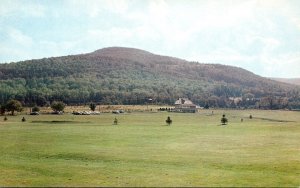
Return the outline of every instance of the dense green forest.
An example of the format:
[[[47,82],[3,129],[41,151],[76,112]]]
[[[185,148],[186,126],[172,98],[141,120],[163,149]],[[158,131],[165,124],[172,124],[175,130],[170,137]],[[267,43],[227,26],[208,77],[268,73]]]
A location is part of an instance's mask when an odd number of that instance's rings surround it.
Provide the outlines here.
[[[157,55],[141,50],[129,48],[112,47],[99,50],[92,53],[59,57],[47,58],[11,63],[0,64],[0,104],[4,104],[10,99],[16,99],[28,106],[43,106],[48,105],[53,101],[62,101],[69,105],[86,104],[90,102],[101,104],[145,104],[149,102],[149,98],[153,99],[150,103],[159,104],[173,104],[178,97],[189,97],[193,102],[202,106],[234,108],[238,107],[271,109],[288,108],[300,108],[299,87],[267,79],[240,68],[216,64],[206,64],[195,62],[191,62],[171,57]]]

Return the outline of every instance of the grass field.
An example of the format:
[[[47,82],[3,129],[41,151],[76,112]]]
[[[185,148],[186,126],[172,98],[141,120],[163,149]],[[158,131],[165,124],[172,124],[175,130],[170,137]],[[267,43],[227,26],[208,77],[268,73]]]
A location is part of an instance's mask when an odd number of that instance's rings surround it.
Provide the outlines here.
[[[282,111],[214,110],[214,114],[209,111],[203,110],[197,114],[135,112],[116,115],[108,113],[95,116],[75,116],[70,114],[60,115],[48,115],[32,116],[24,115],[26,122],[21,122],[22,115],[12,117],[8,115],[8,120],[4,122],[2,116],[0,120],[0,186],[264,186],[300,186],[300,112]],[[230,123],[225,126],[220,126],[220,120],[224,111]],[[169,115],[174,123],[170,126],[166,126],[165,120]],[[119,125],[113,125],[114,117],[118,117]],[[248,118],[251,113],[254,119]]]

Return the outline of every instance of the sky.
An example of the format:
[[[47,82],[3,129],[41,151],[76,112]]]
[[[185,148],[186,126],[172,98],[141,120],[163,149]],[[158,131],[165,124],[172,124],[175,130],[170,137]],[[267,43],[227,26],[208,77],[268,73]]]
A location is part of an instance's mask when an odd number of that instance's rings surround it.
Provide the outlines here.
[[[117,46],[139,48],[157,54],[177,57],[191,61],[197,61],[201,63],[217,63],[241,67],[262,76],[269,77],[280,77],[287,78],[300,77],[300,0],[294,0],[0,0],[0,63],[6,63],[32,59],[87,53],[106,47]]]

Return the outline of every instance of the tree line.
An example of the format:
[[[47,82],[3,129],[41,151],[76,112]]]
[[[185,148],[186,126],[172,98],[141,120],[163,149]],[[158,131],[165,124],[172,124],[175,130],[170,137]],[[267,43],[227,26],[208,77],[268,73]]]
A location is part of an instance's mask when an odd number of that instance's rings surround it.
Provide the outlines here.
[[[1,105],[0,108],[0,114],[3,115],[7,112],[11,114],[12,116],[15,115],[15,112],[22,112],[23,110],[23,106],[21,102],[17,100],[13,99],[10,100],[6,103]],[[51,103],[51,107],[54,113],[58,114],[59,112],[63,112],[64,108],[65,108],[65,104],[61,101],[54,101]],[[41,111],[40,110],[38,106],[35,106],[31,108],[31,111],[35,113]],[[90,107],[93,111],[95,105],[96,104],[92,103],[91,102]],[[35,115],[37,114],[33,114]]]
[[[283,90],[279,92],[265,92],[258,88],[245,88],[232,84],[221,84],[216,83],[205,86],[192,83],[192,84],[187,81],[178,82],[165,78],[161,80],[148,80],[146,79],[137,81],[129,79],[110,79],[110,78],[98,80],[91,77],[73,78],[75,77],[67,77],[65,78],[48,78],[32,79],[28,80],[21,78],[0,81],[0,105],[4,104],[11,99],[16,99],[26,106],[50,106],[53,101],[62,101],[68,105],[84,105],[93,102],[98,104],[117,105],[125,105],[148,104],[149,98],[153,99],[150,104],[167,104],[172,105],[177,98],[184,97],[191,99],[194,103],[204,107],[231,108],[249,108],[272,109],[282,109],[286,108],[293,109],[300,108],[300,99],[298,89],[290,90]]]

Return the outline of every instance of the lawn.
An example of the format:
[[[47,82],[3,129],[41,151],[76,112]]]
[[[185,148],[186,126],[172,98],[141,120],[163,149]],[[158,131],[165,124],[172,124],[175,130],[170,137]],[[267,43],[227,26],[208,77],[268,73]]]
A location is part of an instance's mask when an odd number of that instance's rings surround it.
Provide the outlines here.
[[[107,112],[97,116],[75,116],[70,114],[60,115],[45,115],[33,116],[25,115],[9,116],[7,121],[0,120],[0,186],[258,186],[262,187],[269,186],[275,187],[282,186],[300,186],[300,112],[285,111],[215,110],[203,110],[197,114],[136,112],[115,115]],[[221,126],[220,120],[224,112],[229,121],[228,125]],[[166,126],[165,120],[169,115],[173,121],[172,126]],[[113,125],[115,116],[118,120],[118,125]],[[22,116],[26,117],[26,122],[21,122]],[[251,113],[254,119],[248,119]]]

